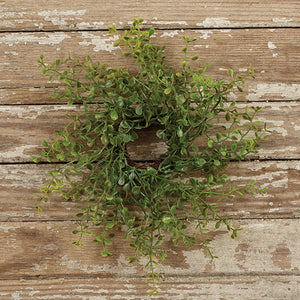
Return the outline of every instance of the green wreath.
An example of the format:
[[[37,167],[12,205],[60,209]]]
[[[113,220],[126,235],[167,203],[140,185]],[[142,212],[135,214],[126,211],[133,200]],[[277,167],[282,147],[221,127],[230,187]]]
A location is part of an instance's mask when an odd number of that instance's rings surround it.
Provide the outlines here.
[[[34,158],[35,163],[41,160],[64,162],[54,165],[54,170],[47,172],[52,179],[40,189],[43,193],[36,207],[41,211],[41,201],[48,201],[49,193],[58,192],[67,200],[83,199],[85,204],[77,215],[79,229],[72,232],[80,236],[74,244],[81,247],[83,235],[93,235],[88,229],[93,224],[96,228],[94,241],[102,244],[102,256],[112,255],[110,248],[116,227],[122,225],[126,230],[125,238],[129,239],[133,252],[128,259],[131,264],[141,256],[149,257],[145,267],[150,270],[147,278],[153,285],[150,295],[159,290],[155,287],[160,278],[154,269],[159,260],[165,260],[167,252],[161,243],[170,237],[175,245],[182,241],[189,250],[194,244],[214,257],[205,234],[209,222],[214,220],[217,229],[223,222],[233,238],[237,237],[240,228],[230,226],[229,219],[221,216],[215,203],[223,198],[250,192],[263,192],[254,186],[255,181],[250,181],[244,186],[226,185],[226,175],[223,171],[230,161],[247,160],[267,131],[254,118],[260,107],[253,107],[253,112],[238,112],[234,102],[227,103],[227,96],[234,87],[240,90],[247,76],[253,76],[252,68],[245,76],[235,75],[228,69],[230,81],[216,81],[205,75],[208,65],[194,71],[189,61],[195,66],[198,56],[189,57],[188,45],[195,40],[184,36],[185,45],[181,62],[180,71],[174,72],[165,59],[164,52],[165,46],[152,46],[151,39],[155,29],[141,30],[142,19],[133,19],[133,26],[121,36],[114,26],[109,26],[109,33],[118,37],[114,45],[125,49],[124,55],[134,58],[138,68],[133,74],[128,71],[92,63],[88,55],[85,62],[69,58],[62,64],[58,58],[53,65],[46,65],[42,55],[38,61],[43,74],[51,73],[50,80],[55,76],[66,85],[63,91],[54,89],[53,97],[60,101],[67,101],[69,105],[78,103],[83,104],[84,112],[75,116],[67,115],[69,122],[57,132],[59,139],[49,142],[43,141],[42,155]],[[157,161],[151,161],[145,166],[140,165],[128,154],[127,145],[137,140],[141,131],[151,127],[168,148]],[[192,221],[197,230],[192,233],[187,228]],[[63,64],[68,65],[69,71],[60,71]],[[200,173],[203,179],[191,175]]]

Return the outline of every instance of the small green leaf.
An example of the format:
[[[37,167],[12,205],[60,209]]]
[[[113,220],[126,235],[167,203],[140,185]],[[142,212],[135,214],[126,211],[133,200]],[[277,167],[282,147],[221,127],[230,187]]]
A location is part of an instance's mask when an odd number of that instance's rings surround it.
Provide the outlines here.
[[[227,112],[225,116],[226,121],[230,121],[231,117],[229,112]]]
[[[115,224],[113,221],[108,221],[106,224],[107,228],[113,228]]]
[[[138,105],[135,109],[136,114],[140,116],[141,114],[142,116],[143,110],[142,105]]]
[[[166,224],[168,224],[172,222],[172,218],[168,216],[164,216],[162,219],[162,222]]]
[[[213,183],[214,179],[213,175],[211,174],[210,173],[207,179],[207,182],[208,184]]]
[[[228,74],[233,80],[233,70],[232,69],[228,69],[227,74],[228,72]]]
[[[114,121],[116,121],[118,118],[118,114],[114,109],[110,114],[111,119]]]
[[[44,140],[42,142],[42,146],[47,147],[49,147],[47,142]]]
[[[183,136],[183,132],[181,128],[178,128],[177,131],[177,135],[178,137],[182,137]]]
[[[155,33],[155,29],[154,28],[150,28],[149,31],[149,36],[151,36]]]
[[[208,143],[207,144],[209,148],[212,148],[214,145],[214,141],[212,140],[208,140]]]
[[[164,92],[166,95],[170,94],[172,90],[172,89],[173,88],[169,87],[165,89]]]

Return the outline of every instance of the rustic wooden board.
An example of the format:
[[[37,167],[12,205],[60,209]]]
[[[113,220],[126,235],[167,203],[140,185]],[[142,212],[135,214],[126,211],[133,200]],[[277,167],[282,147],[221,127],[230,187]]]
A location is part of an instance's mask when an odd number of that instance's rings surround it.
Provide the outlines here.
[[[236,218],[294,218],[300,216],[300,199],[299,195],[300,185],[300,162],[291,160],[293,161],[272,161],[264,162],[258,161],[239,163],[234,163],[227,169],[226,173],[229,177],[229,182],[235,181],[237,185],[245,184],[249,179],[257,179],[257,187],[262,188],[267,188],[265,195],[244,195],[243,197],[237,196],[233,199],[224,199],[217,204],[223,216],[233,215]],[[53,168],[48,165],[16,165],[0,165],[0,221],[4,222],[8,221],[61,220],[73,220],[80,209],[85,204],[78,202],[67,202],[57,195],[53,194],[50,202],[42,205],[44,208],[44,213],[38,214],[37,210],[33,207],[36,203],[33,197],[40,195],[39,188],[50,180],[46,172]],[[214,199],[211,199],[211,203],[214,203]]]
[[[287,275],[271,276],[259,275],[240,275],[238,276],[188,277],[166,277],[160,285],[161,295],[155,295],[150,299],[179,299],[198,300],[204,298],[208,300],[219,300],[223,299],[230,300],[242,299],[245,300],[264,299],[268,300],[281,299],[298,300],[300,293],[299,287],[300,283],[300,276]],[[145,291],[145,284],[141,278],[135,276],[128,278],[90,278],[60,279],[10,280],[0,281],[0,296],[7,297],[2,299],[17,299],[24,300],[39,299],[61,299],[84,300],[90,299],[99,300],[121,299],[136,300],[148,300],[149,298]]]
[[[18,0],[0,1],[0,31],[16,31],[65,30],[103,29],[113,22],[122,27],[126,26],[132,17],[143,18],[147,21],[147,25],[163,28],[221,28],[260,27],[294,27],[300,25],[299,10],[299,2],[294,0],[288,0],[281,2],[270,0],[252,1],[248,0],[242,1],[237,0],[229,1],[176,1],[176,4],[166,0],[138,1],[133,2],[128,0],[124,1],[110,0],[112,1],[99,0],[80,1],[76,0],[69,3],[58,1],[41,1],[37,3],[31,0],[23,0],[21,6]]]
[[[268,83],[258,82],[258,80],[249,80],[244,87],[244,92],[238,92],[235,88],[228,96],[229,101],[245,102],[248,101],[254,102],[269,101],[282,101],[286,102],[295,101],[299,101],[300,97],[300,85],[297,83]],[[49,97],[53,91],[52,87],[39,86],[41,87],[28,87],[0,88],[0,105],[29,105],[36,104],[40,105],[47,104],[52,104],[59,103],[54,99]],[[41,76],[39,85],[46,84],[45,78]],[[62,90],[63,86],[57,89]],[[226,75],[222,77],[226,79]],[[60,103],[67,103],[65,101]]]
[[[141,258],[140,262],[133,266],[127,263],[126,257],[134,254],[129,247],[129,241],[124,242],[124,232],[117,229],[113,230],[116,235],[110,250],[114,253],[111,257],[102,258],[100,254],[101,248],[99,244],[94,243],[92,237],[84,237],[85,247],[76,248],[72,243],[76,237],[70,232],[77,227],[71,222],[10,222],[0,223],[0,237],[2,242],[0,246],[1,255],[0,260],[1,271],[0,280],[33,278],[37,276],[45,277],[90,276],[105,278],[144,276],[143,267],[146,262],[146,258]],[[170,237],[162,244],[168,255],[167,259],[160,265],[156,267],[156,271],[166,277],[197,276],[234,275],[299,275],[300,259],[299,219],[279,219],[275,220],[269,219],[233,221],[233,226],[240,226],[244,229],[238,239],[232,240],[226,230],[222,227],[217,231],[213,231],[208,236],[213,240],[210,244],[214,250],[214,254],[220,257],[210,264],[208,256],[202,253],[196,245],[188,252],[183,245],[174,248]]]
[[[44,138],[49,141],[56,138],[55,130],[66,124],[65,113],[78,113],[82,108],[78,105],[69,106],[65,105],[46,105],[40,106],[33,105],[29,106],[0,106],[0,137],[2,142],[0,145],[0,162],[31,162],[30,154],[38,155],[41,150],[41,142]],[[300,156],[300,137],[299,133],[300,127],[300,108],[298,102],[275,102],[271,103],[261,102],[252,104],[264,108],[257,116],[257,120],[267,122],[269,130],[273,133],[268,136],[268,140],[263,142],[258,149],[259,152],[253,157],[267,159],[298,159]],[[138,160],[149,160],[149,146],[152,152],[156,152],[155,148],[160,147],[161,143],[149,143],[149,136],[140,132],[141,145],[134,145],[135,148],[129,147],[132,154],[131,158]],[[240,104],[239,108],[243,110],[246,104]],[[252,102],[247,104],[250,107]],[[199,144],[204,141],[199,140]],[[150,136],[155,136],[155,133]]]
[[[206,62],[211,63],[207,73],[215,79],[222,79],[229,78],[226,71],[228,67],[243,75],[251,63],[256,72],[257,78],[247,92],[245,100],[265,99],[268,95],[282,99],[296,100],[300,98],[299,72],[294,72],[299,64],[300,38],[299,29],[292,28],[287,31],[283,29],[203,30],[179,30],[157,31],[153,42],[161,45],[166,43],[167,47],[165,52],[168,57],[179,56],[184,45],[182,35],[199,38],[190,48],[191,56],[198,55],[202,58],[192,64],[196,67],[203,67]],[[36,62],[40,55],[44,54],[46,62],[53,63],[55,58],[67,59],[69,50],[73,57],[83,59],[89,53],[93,60],[113,66],[127,67],[134,71],[132,58],[124,57],[120,48],[113,47],[115,36],[110,36],[105,32],[85,31],[81,32],[11,33],[0,33],[0,52],[3,57],[3,61],[0,65],[1,76],[0,83],[0,88],[35,88],[49,86],[45,77],[42,76]],[[178,60],[170,59],[170,65],[174,66],[174,70],[179,70],[181,64]],[[23,99],[14,99],[18,103]]]

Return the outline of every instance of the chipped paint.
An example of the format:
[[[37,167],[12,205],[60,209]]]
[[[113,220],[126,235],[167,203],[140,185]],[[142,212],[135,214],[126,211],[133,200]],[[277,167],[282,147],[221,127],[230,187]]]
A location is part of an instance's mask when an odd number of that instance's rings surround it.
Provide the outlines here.
[[[287,24],[293,21],[293,19],[288,19],[284,17],[282,18],[274,18],[271,20],[275,23],[282,23]]]
[[[9,161],[13,161],[17,158],[30,158],[30,155],[28,155],[24,154],[24,151],[30,149],[36,148],[36,145],[25,145],[17,147],[13,150],[9,151],[0,153],[0,157],[2,160]]]
[[[95,47],[92,49],[96,52],[103,51],[107,51],[111,53],[114,50],[118,49],[120,47],[116,47],[112,44],[118,39],[117,35],[106,38],[101,37],[101,36],[86,32],[82,32],[81,37],[84,40],[81,42],[79,42],[79,45],[87,46],[91,45]]]
[[[81,30],[93,28],[93,29],[97,28],[98,29],[106,29],[106,27],[104,23],[105,22],[91,22],[93,23],[86,22],[76,23],[76,28]]]
[[[279,100],[299,100],[300,98],[300,84],[295,84],[275,83],[261,83],[257,84],[256,88],[249,89],[249,93],[250,94],[246,95],[246,99],[250,101],[255,101],[262,98],[266,98],[269,95],[278,95]]]
[[[136,268],[129,264],[124,254],[120,254],[119,258],[117,260],[117,265],[104,264],[100,265],[95,264],[85,264],[80,260],[75,260],[71,259],[66,255],[63,256],[58,262],[61,266],[65,266],[67,269],[80,270],[87,274],[92,274],[106,272],[117,275],[131,275],[136,274],[137,271]]]
[[[175,31],[171,31],[167,32],[167,31],[163,33],[160,37],[162,38],[165,37],[169,37],[173,38],[174,36],[178,35],[178,30],[173,30]]]
[[[56,32],[54,33],[46,33],[42,35],[38,34],[35,35],[30,33],[13,33],[7,34],[2,37],[0,37],[0,44],[4,44],[10,46],[8,47],[12,47],[18,44],[22,44],[26,45],[28,43],[36,43],[42,45],[53,45],[60,44],[63,40],[67,38],[67,39],[71,38],[69,35],[63,32]]]
[[[11,115],[12,116],[16,116],[20,119],[31,120],[35,120],[40,116],[43,114],[52,112],[67,111],[76,111],[81,109],[82,107],[71,106],[63,105],[56,106],[50,105],[46,105],[44,106],[25,106],[27,107],[21,106],[3,106],[0,108],[0,112],[8,114],[7,118],[9,119]]]
[[[56,8],[55,10],[51,10],[39,12],[37,16],[43,17],[45,21],[51,22],[54,25],[59,27],[68,25],[68,22],[76,20],[81,20],[80,16],[81,16],[85,15],[86,11],[86,9],[82,10],[76,10],[58,11]]]
[[[152,24],[159,25],[179,25],[188,26],[188,23],[185,21],[158,21],[154,20],[156,21],[151,21]],[[130,24],[132,23],[131,21]]]
[[[14,230],[15,232],[16,228],[17,227],[6,224],[3,224],[3,222],[0,226],[0,230],[3,231],[5,232],[3,233],[8,233],[9,230]]]
[[[271,50],[273,50],[277,48],[274,44],[275,43],[269,42],[268,43],[268,48]]]
[[[19,55],[16,51],[5,51],[5,54],[10,55],[16,56]]]
[[[196,26],[198,26],[208,28],[222,27],[226,27],[231,25],[231,23],[228,19],[228,18],[223,17],[219,18],[214,18],[208,17],[201,23],[197,23]]]
[[[255,176],[255,178],[259,183],[260,181],[260,188],[263,188],[271,186],[275,188],[288,188],[288,186],[289,182],[287,174],[288,175],[286,171],[276,171],[272,172],[268,172],[258,175]],[[231,182],[235,182],[241,180],[241,179],[250,181],[253,180],[253,176],[233,176],[233,175],[228,177],[228,178]],[[267,180],[267,181],[268,182],[264,183],[263,182]]]
[[[5,20],[7,19],[11,19],[15,22],[20,24],[24,22],[24,20],[18,18],[22,18],[28,13],[24,12],[19,12],[21,11],[15,12],[7,11],[7,9],[5,8],[0,10],[0,27],[11,28],[16,28],[16,25],[11,21]]]

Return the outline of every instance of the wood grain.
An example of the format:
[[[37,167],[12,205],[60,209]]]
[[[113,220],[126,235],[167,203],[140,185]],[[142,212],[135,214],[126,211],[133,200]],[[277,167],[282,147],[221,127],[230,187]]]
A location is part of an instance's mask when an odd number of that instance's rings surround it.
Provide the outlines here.
[[[190,48],[190,56],[199,55],[201,59],[193,63],[194,68],[203,67],[207,61],[210,65],[207,74],[216,79],[224,79],[229,78],[226,70],[230,68],[243,75],[251,63],[257,75],[255,82],[248,81],[251,85],[245,96],[245,100],[261,99],[266,96],[277,97],[281,99],[300,100],[299,72],[294,71],[299,66],[300,38],[299,29],[290,28],[287,35],[284,29],[204,30],[181,30],[157,31],[153,43],[168,45],[165,52],[170,64],[178,71],[182,63],[171,57],[179,56],[184,45],[182,35],[199,38]],[[56,58],[67,59],[70,50],[72,56],[83,60],[88,53],[93,60],[113,66],[127,67],[131,70],[135,70],[133,59],[123,56],[120,48],[113,47],[115,36],[110,36],[105,32],[84,31],[84,32],[8,33],[0,33],[0,51],[3,55],[3,61],[0,65],[1,76],[0,83],[0,88],[40,88],[50,85],[37,67],[36,60],[43,54],[47,63],[52,63]],[[22,99],[14,99],[18,103],[22,103]]]
[[[176,1],[176,5],[167,0],[136,1],[98,0],[88,0],[83,2],[78,0],[67,3],[59,1],[40,1],[36,3],[31,0],[23,0],[21,6],[19,0],[1,1],[0,10],[1,21],[0,26],[0,31],[16,31],[67,30],[105,29],[109,24],[114,23],[124,28],[133,17],[144,18],[148,25],[163,28],[229,28],[252,27],[295,27],[300,25],[300,20],[298,12],[299,8],[299,2],[294,0],[288,0],[281,2],[274,0],[265,0],[257,1],[249,0],[241,1],[237,0],[229,1],[224,0],[200,1],[190,0]]]
[[[0,280],[41,277],[92,276],[107,278],[139,276],[144,276],[143,267],[147,259],[141,258],[140,262],[135,265],[129,265],[125,257],[134,255],[129,247],[130,240],[124,243],[124,233],[121,229],[112,230],[116,235],[113,239],[111,250],[114,254],[110,257],[102,258],[100,254],[101,249],[100,245],[93,242],[93,237],[85,237],[83,241],[86,246],[77,248],[72,243],[76,237],[70,232],[76,228],[74,222],[50,222],[10,222],[0,223],[1,252],[0,263]],[[200,251],[197,245],[193,246],[188,252],[183,245],[173,247],[171,239],[168,235],[162,245],[168,255],[167,259],[160,265],[156,267],[156,271],[167,277],[180,276],[204,276],[249,274],[258,275],[299,275],[300,260],[299,253],[300,241],[296,238],[289,238],[298,236],[300,219],[279,219],[275,220],[269,219],[232,221],[233,225],[245,228],[238,239],[232,240],[223,226],[217,231],[213,231],[207,235],[212,239],[210,244],[214,250],[214,254],[223,258],[215,260],[213,264],[209,264],[209,258]],[[189,231],[193,231],[193,224],[190,224]]]
[[[162,295],[155,295],[150,299],[179,299],[198,300],[203,298],[209,300],[232,300],[241,299],[245,300],[262,299],[270,300],[281,299],[298,300],[300,293],[299,289],[300,281],[299,276],[291,275],[232,275],[228,276],[196,277],[165,277],[159,287]],[[141,278],[133,276],[129,278],[118,277],[114,278],[89,278],[53,279],[34,279],[10,280],[0,281],[0,296],[10,299],[20,299],[24,300],[39,299],[61,299],[84,300],[90,299],[99,300],[121,299],[136,300],[149,300],[146,290],[152,288],[145,284]]]
[[[44,138],[49,141],[56,138],[55,130],[66,124],[65,113],[74,114],[79,113],[83,109],[78,105],[69,106],[65,105],[44,105],[42,106],[33,105],[29,106],[0,106],[0,138],[2,142],[0,145],[0,162],[32,162],[30,155],[39,155],[41,148],[41,142]],[[279,102],[270,103],[260,102],[253,105],[262,107],[263,109],[257,116],[257,120],[267,122],[269,130],[273,133],[267,136],[268,140],[263,142],[254,158],[273,159],[298,159],[300,156],[300,108],[298,104],[291,102],[287,103]],[[135,160],[149,160],[149,152],[151,157],[159,148],[162,143],[149,142],[149,138],[148,133],[139,132],[141,142],[128,149],[131,153],[131,158]],[[246,104],[238,104],[239,109],[244,110]],[[195,143],[200,145],[205,141],[200,139]],[[249,102],[247,105],[252,106]],[[155,132],[151,136],[155,136]]]
[[[256,179],[258,188],[267,188],[265,195],[252,195],[237,196],[233,199],[224,199],[218,202],[218,206],[222,215],[227,216],[232,215],[236,218],[296,218],[300,216],[300,200],[299,196],[300,184],[300,165],[298,160],[293,161],[271,161],[265,162],[257,161],[231,164],[225,173],[229,176],[228,185],[234,181],[238,185],[246,184],[249,179]],[[78,213],[85,203],[65,201],[57,195],[53,194],[50,202],[42,205],[45,210],[40,215],[34,207],[36,201],[32,198],[40,195],[39,188],[50,180],[46,173],[53,168],[49,165],[0,165],[0,221],[4,222],[13,221],[27,221],[74,220],[76,214]],[[192,174],[193,177],[201,179],[200,174]],[[211,199],[210,203],[215,203],[215,199]]]

